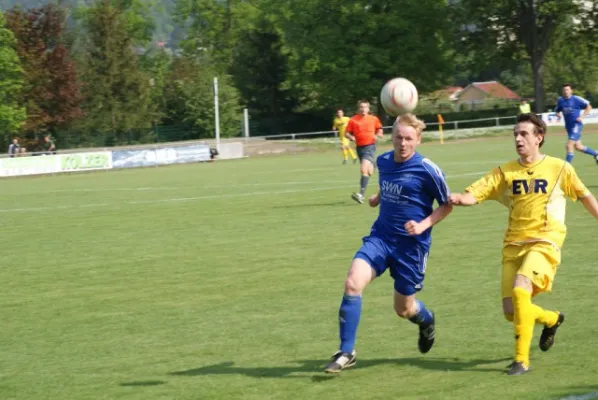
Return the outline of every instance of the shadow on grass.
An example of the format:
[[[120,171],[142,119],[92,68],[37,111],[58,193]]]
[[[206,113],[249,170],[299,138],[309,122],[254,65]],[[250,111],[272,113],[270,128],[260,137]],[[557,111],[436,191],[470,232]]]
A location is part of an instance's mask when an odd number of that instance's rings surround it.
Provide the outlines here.
[[[224,362],[203,367],[179,371],[171,372],[170,375],[179,376],[237,375],[243,375],[256,378],[306,378],[305,373],[313,374],[321,372],[329,360],[299,360],[296,366],[272,367],[249,367],[237,366],[232,362]],[[505,366],[497,367],[479,367],[497,363],[511,361],[511,358],[497,359],[479,359],[467,360],[456,358],[401,358],[397,359],[359,359],[355,369],[369,368],[381,365],[398,366],[411,366],[427,370],[446,371],[490,372],[494,373],[506,371]],[[327,381],[335,376],[320,374],[312,377],[312,381],[317,382]]]
[[[135,387],[152,386],[156,386],[161,385],[166,383],[165,381],[159,380],[150,380],[146,381],[138,381],[126,382],[120,383],[120,386]]]
[[[560,395],[554,397],[555,399],[562,400],[585,400],[598,399],[598,383],[593,385],[573,385],[560,389]]]

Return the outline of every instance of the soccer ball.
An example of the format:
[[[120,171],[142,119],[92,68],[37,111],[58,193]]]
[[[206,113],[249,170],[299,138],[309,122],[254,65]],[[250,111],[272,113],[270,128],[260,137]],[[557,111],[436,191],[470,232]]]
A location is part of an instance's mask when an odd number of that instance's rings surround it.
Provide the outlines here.
[[[383,87],[380,94],[381,102],[383,107],[389,115],[396,116],[402,115],[410,112],[414,110],[418,101],[418,91],[411,81],[404,78],[395,78],[388,81]]]

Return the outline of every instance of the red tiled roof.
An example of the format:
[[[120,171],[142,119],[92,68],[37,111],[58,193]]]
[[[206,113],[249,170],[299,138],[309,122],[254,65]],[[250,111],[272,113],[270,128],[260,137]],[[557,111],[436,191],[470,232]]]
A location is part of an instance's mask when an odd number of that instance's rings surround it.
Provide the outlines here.
[[[514,92],[505,86],[495,81],[491,81],[487,82],[475,82],[471,84],[491,96],[495,98],[508,99],[520,99],[520,97]]]

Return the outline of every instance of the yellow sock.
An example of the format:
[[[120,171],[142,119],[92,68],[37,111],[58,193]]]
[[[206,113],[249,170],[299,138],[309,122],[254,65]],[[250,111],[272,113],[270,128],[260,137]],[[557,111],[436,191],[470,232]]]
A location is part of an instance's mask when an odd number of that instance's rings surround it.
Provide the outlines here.
[[[554,326],[558,321],[558,316],[559,316],[558,312],[546,310],[532,303],[531,307],[535,316],[536,323],[544,325],[550,327]]]
[[[342,149],[344,160],[347,160],[348,158],[348,153],[347,149],[344,148]]]
[[[357,157],[356,153],[354,152],[352,148],[348,148],[350,149],[348,150],[353,160],[354,158],[354,161]]]
[[[522,362],[526,367],[529,366],[529,356],[531,343],[533,335],[533,331],[536,317],[531,302],[531,293],[522,288],[516,287],[513,291],[514,319],[515,335],[515,362]]]

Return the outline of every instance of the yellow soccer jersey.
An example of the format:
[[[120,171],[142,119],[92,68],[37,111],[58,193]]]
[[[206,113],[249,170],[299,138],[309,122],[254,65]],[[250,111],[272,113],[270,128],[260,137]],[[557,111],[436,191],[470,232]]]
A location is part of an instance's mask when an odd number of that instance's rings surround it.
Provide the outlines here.
[[[581,181],[572,166],[566,161],[545,155],[541,161],[528,166],[521,165],[517,159],[493,170],[488,174],[468,187],[466,191],[472,193],[477,202],[481,202],[488,199],[498,201],[509,208],[508,225],[504,240],[505,245],[510,244],[519,244],[540,241],[552,243],[560,248],[564,242],[566,234],[565,217],[566,201],[567,197],[574,200],[588,196],[590,192]]]
[[[346,140],[345,133],[347,125],[350,119],[350,118],[345,116],[340,118],[336,117],[333,121],[333,129],[337,130],[339,135],[339,139],[342,141]]]

